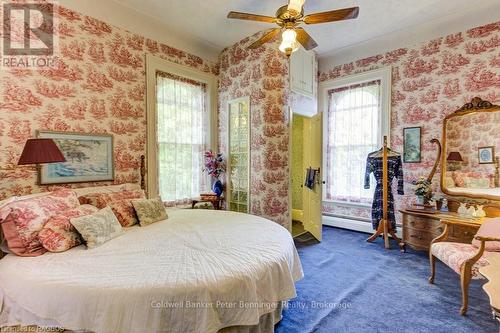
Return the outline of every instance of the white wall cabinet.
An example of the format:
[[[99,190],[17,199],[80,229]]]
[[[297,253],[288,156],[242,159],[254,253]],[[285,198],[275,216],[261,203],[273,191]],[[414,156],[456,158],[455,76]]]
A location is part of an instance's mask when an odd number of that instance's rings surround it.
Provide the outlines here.
[[[315,82],[314,77],[315,77],[314,68],[315,56],[313,52],[307,51],[301,47],[297,51],[292,54],[290,61],[290,76],[291,90],[297,93],[302,94],[308,97],[314,98],[314,86]]]

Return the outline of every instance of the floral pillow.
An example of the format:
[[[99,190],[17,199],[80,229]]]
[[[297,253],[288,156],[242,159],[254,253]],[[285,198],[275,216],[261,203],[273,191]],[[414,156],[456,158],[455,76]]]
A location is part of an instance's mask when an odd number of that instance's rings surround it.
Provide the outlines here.
[[[83,205],[63,212],[50,218],[40,232],[38,236],[44,248],[51,252],[63,252],[68,250],[73,247],[80,245],[82,242],[80,235],[70,222],[70,219],[95,213],[99,210],[95,207],[90,205]]]
[[[122,226],[125,227],[130,227],[134,225],[139,223],[134,207],[129,199],[123,199],[125,200],[114,201],[109,204],[113,212]]]
[[[144,191],[140,190],[126,190],[118,192],[110,193],[97,193],[86,195],[79,197],[80,203],[83,204],[89,204],[95,206],[100,209],[101,209],[109,205],[111,202],[128,199],[132,199],[145,198]]]
[[[131,200],[136,212],[141,226],[146,226],[153,223],[167,219],[168,217],[165,207],[163,203],[160,199],[137,199]]]
[[[40,241],[38,235],[47,221],[53,216],[61,212],[78,207],[80,205],[75,192],[69,189],[63,189],[41,196],[13,202],[0,208],[0,216],[4,217],[0,222],[10,252],[20,256],[36,256],[41,255],[46,252]]]
[[[464,187],[465,185],[465,177],[464,173],[456,171],[452,173],[452,178],[455,183],[456,186],[459,187]]]
[[[85,241],[88,248],[94,248],[99,246],[110,240],[119,236],[123,233],[122,227],[110,207],[106,207],[90,215],[88,215],[70,219],[70,223],[75,227]]]
[[[480,189],[488,188],[490,187],[490,183],[489,179],[485,178],[479,178],[469,177],[465,177],[464,182],[465,187],[470,188],[482,188]]]

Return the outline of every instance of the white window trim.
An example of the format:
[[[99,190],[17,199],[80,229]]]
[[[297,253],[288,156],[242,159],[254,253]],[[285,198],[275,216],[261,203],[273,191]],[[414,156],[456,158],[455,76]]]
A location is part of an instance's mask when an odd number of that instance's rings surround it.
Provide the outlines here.
[[[196,69],[174,63],[146,53],[146,99],[147,143],[147,168],[146,182],[147,186],[147,194],[149,198],[155,198],[159,197],[158,179],[158,158],[157,135],[157,114],[156,91],[156,72],[161,71],[184,77],[207,84],[207,106],[210,116],[209,136],[211,149],[215,151],[217,146],[217,77],[212,74],[206,73]]]
[[[319,84],[319,110],[324,113],[323,120],[323,170],[326,170],[327,159],[328,119],[327,114],[329,106],[329,99],[328,92],[334,89],[349,86],[355,84],[379,80],[381,81],[381,108],[382,112],[381,123],[382,130],[379,139],[379,145],[382,145],[383,137],[387,136],[389,146],[390,144],[391,107],[392,72],[392,67],[388,66],[373,70],[336,79],[324,81]],[[326,190],[323,190],[322,199],[324,202],[328,202],[334,205],[342,206],[363,207],[371,207],[371,205],[362,203],[342,202],[326,199]]]

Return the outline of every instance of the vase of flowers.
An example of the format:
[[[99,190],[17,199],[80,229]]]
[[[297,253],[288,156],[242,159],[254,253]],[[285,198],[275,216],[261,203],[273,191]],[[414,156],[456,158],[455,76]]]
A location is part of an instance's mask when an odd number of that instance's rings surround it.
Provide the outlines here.
[[[431,182],[429,181],[424,177],[420,177],[419,180],[418,180],[413,183],[415,186],[414,192],[417,197],[417,204],[424,205],[429,204],[430,200],[431,200],[433,195],[431,186]]]
[[[219,197],[223,194],[223,185],[220,179],[221,175],[226,172],[224,159],[222,153],[215,153],[211,151],[206,151],[204,154],[204,167],[203,171],[212,177],[213,181],[212,187],[212,191]]]

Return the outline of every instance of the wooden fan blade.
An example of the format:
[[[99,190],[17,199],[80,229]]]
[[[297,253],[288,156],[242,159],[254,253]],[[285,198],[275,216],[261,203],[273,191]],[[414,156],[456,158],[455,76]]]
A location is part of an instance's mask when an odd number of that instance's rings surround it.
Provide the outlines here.
[[[230,12],[229,12],[227,17],[231,19],[235,19],[246,20],[262,22],[270,23],[274,23],[276,22],[276,18],[268,16],[258,15],[246,13],[236,12],[232,11]]]
[[[313,49],[318,46],[318,45],[310,35],[302,28],[296,28],[297,37],[297,41],[307,50],[309,50]]]
[[[338,21],[357,18],[359,13],[359,7],[351,7],[353,8],[348,8],[337,10],[325,12],[317,13],[305,16],[303,20],[305,24],[316,24],[330,22]]]
[[[259,39],[253,43],[247,48],[250,49],[255,49],[259,47],[267,42],[271,41],[273,39],[281,32],[281,28],[276,28],[268,30],[260,39]]]

